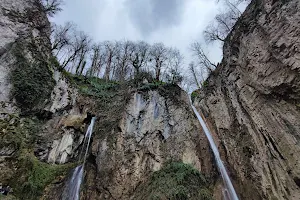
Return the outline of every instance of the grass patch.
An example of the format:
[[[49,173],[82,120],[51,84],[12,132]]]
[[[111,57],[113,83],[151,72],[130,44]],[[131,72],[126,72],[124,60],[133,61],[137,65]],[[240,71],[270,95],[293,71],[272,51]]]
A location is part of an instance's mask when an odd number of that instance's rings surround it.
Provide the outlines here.
[[[9,114],[4,118],[0,119],[0,131],[1,129],[0,136],[1,140],[0,141],[0,148],[6,147],[8,146],[12,146],[15,151],[14,155],[16,158],[19,154],[21,149],[26,148],[26,149],[33,148],[33,146],[37,138],[37,136],[36,135],[39,129],[40,123],[36,118],[20,118],[19,116],[15,115],[9,115]]]
[[[106,80],[95,77],[88,77],[90,78],[80,75],[75,75],[70,73],[66,71],[63,71],[63,75],[74,85],[78,88],[81,93],[85,95],[92,96],[104,99],[110,98],[114,97],[120,88],[120,84],[114,81],[106,81]]]
[[[136,88],[140,91],[146,91],[158,89],[161,86],[167,85],[166,84],[165,82],[153,80],[153,82],[142,84],[138,87]]]
[[[157,200],[184,200],[188,199],[207,200],[212,200],[212,194],[208,188],[209,184],[205,177],[199,171],[195,169],[190,165],[179,162],[171,162],[164,167],[158,171],[153,173],[149,180],[142,185],[138,187],[136,194],[136,199]]]
[[[15,178],[11,185],[14,189],[14,195],[21,199],[34,200],[38,199],[42,195],[44,190],[46,186],[53,182],[58,176],[65,175],[70,168],[74,166],[69,164],[65,165],[53,165],[42,162],[37,159],[32,153],[24,151],[22,155],[19,158],[19,165],[20,167]]]
[[[4,118],[0,119],[0,150],[4,147],[9,147],[13,149],[12,155],[8,156],[12,163],[11,169],[15,174],[11,177],[5,177],[5,183],[13,188],[13,195],[19,199],[35,200],[41,196],[45,187],[53,181],[58,176],[65,174],[74,165],[51,165],[40,161],[34,156],[33,151],[36,142],[38,138],[37,134],[41,126],[41,122],[35,118],[22,118],[16,115],[11,115],[7,114]]]
[[[196,90],[191,93],[191,99],[193,103],[195,99],[195,98],[199,97],[200,93],[200,91],[198,90]]]

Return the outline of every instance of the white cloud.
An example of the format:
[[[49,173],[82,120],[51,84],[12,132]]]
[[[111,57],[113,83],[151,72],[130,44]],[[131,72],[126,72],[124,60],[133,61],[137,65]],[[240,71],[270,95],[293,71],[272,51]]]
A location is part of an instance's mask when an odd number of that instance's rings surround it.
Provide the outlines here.
[[[133,0],[73,0],[71,1],[67,1],[62,12],[57,15],[53,20],[55,23],[62,24],[67,21],[72,21],[77,24],[79,29],[84,31],[90,35],[95,41],[114,40],[120,40],[124,39],[133,40],[143,40],[149,43],[162,42],[166,45],[178,48],[184,55],[186,59],[186,64],[192,58],[188,49],[191,42],[195,40],[201,41],[203,40],[202,33],[205,28],[213,19],[219,8],[218,8],[214,0],[177,0],[182,8],[179,9],[175,6],[171,6],[169,7],[164,4],[164,8],[160,9],[160,16],[164,12],[162,9],[177,9],[173,12],[168,11],[167,19],[156,28],[146,29],[150,34],[144,34],[140,27],[137,24],[135,20],[132,20],[132,11],[128,7],[128,2]],[[208,46],[209,56],[214,62],[219,62],[221,58],[221,50],[218,44]],[[143,18],[142,22],[157,20],[157,16],[147,14],[147,17],[154,17],[154,19]],[[144,10],[140,10],[136,16],[140,16],[143,12],[147,13],[148,11]],[[170,16],[170,13],[177,15],[178,19]],[[169,21],[173,19],[177,22],[171,23],[173,22]],[[138,2],[143,0],[134,0]]]

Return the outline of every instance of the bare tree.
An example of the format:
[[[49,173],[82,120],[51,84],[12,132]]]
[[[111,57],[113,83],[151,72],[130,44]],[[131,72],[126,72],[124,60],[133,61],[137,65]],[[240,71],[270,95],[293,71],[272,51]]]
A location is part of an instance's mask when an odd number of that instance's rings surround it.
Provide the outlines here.
[[[166,76],[167,81],[173,84],[176,84],[181,82],[183,78],[182,79],[181,71],[180,71],[182,66],[184,57],[183,56],[178,49],[170,48],[168,51],[167,58],[168,62],[167,62],[168,64]]]
[[[211,24],[207,26],[205,31],[204,32],[204,38],[207,43],[208,43],[218,40],[222,42],[224,42],[225,38],[226,38],[227,34],[220,31],[214,24]]]
[[[105,48],[106,54],[106,66],[105,70],[104,77],[107,81],[110,80],[111,72],[112,69],[113,59],[115,55],[116,51],[116,44],[113,43],[109,41],[105,41],[103,44]]]
[[[154,62],[154,66],[153,66],[155,70],[155,78],[158,82],[160,79],[161,73],[167,59],[167,54],[168,50],[167,49],[164,45],[165,44],[159,43],[155,43],[151,48],[150,52],[150,56],[151,56],[150,60]]]
[[[134,45],[134,50],[133,54],[130,58],[130,60],[131,64],[135,71],[135,76],[139,76],[139,74],[142,68],[146,66],[148,62],[149,58],[150,45],[148,43],[141,41]]]
[[[75,30],[75,26],[73,23],[69,22],[66,22],[64,26],[58,25],[54,25],[52,29],[51,39],[52,43],[52,51],[54,51],[56,56],[68,45],[70,45],[70,38],[71,40],[70,32],[73,30]]]
[[[91,41],[91,40],[88,35],[87,36],[84,32],[80,32],[77,38],[77,36],[76,35],[75,46],[77,46],[79,50],[77,56],[75,57],[79,60],[78,61],[76,68],[76,74],[77,74],[81,75],[86,65],[86,57],[89,51],[90,51]]]
[[[195,42],[191,44],[191,50],[196,58],[199,66],[203,67],[209,71],[210,72],[212,72],[217,66],[208,59],[207,55],[204,51],[200,43],[199,42]]]
[[[103,66],[104,66],[105,63],[106,53],[104,46],[102,43],[97,43],[99,44],[94,44],[92,45],[90,58],[91,62],[91,67],[89,72],[89,76],[95,76],[99,77]]]
[[[130,58],[133,56],[134,52],[134,43],[130,41],[125,41],[121,42],[117,42],[116,47],[116,67],[115,71],[116,75],[116,79],[120,81],[124,81],[128,75],[130,71]]]
[[[196,67],[195,63],[193,62],[192,61],[189,65],[189,69],[188,67],[189,73],[189,77],[191,77],[191,83],[195,85],[200,89],[203,81],[204,81],[204,75],[205,71],[201,68]]]
[[[82,70],[83,66],[83,62],[90,48],[91,38],[83,32],[79,32],[75,29],[72,34],[70,36],[70,43],[67,48],[63,54],[64,60],[62,65],[64,69],[65,68],[71,63],[74,65],[70,68],[76,67],[76,74],[79,74]]]
[[[225,39],[232,29],[234,25],[241,15],[242,14],[238,7],[241,3],[246,2],[248,2],[248,0],[238,0],[232,1],[228,0],[224,0],[223,2],[225,7],[224,11],[216,15],[215,19],[214,20],[211,24],[207,26],[204,32],[204,37],[206,41],[206,42],[211,43],[209,42],[219,41],[224,42]]]
[[[42,3],[44,10],[44,11],[48,16],[52,17],[57,13],[63,10],[62,9],[61,7],[63,3],[63,0],[40,0],[41,4]]]

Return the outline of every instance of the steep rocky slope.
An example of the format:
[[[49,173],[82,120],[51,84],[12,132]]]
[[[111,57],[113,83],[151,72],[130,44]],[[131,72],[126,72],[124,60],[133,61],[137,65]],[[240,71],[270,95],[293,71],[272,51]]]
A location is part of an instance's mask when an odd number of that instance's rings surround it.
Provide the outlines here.
[[[182,193],[186,197],[190,195],[191,199],[198,198],[206,194],[207,198],[214,192],[218,197],[219,189],[214,187],[215,183],[218,177],[214,164],[212,155],[205,135],[201,133],[201,127],[189,107],[187,95],[177,86],[160,86],[154,89],[141,89],[146,86],[135,88],[121,88],[117,85],[115,85],[118,89],[114,91],[113,99],[109,100],[109,105],[103,105],[103,97],[105,90],[99,91],[96,93],[89,92],[81,97],[79,96],[83,109],[91,112],[98,118],[95,127],[91,151],[86,168],[85,179],[81,199],[140,199],[143,189],[138,189],[141,184],[150,181],[154,171],[158,171],[169,164],[176,162],[190,164],[187,166],[175,164],[175,169],[179,168],[184,170],[183,177],[189,178],[189,166],[194,168],[190,173],[193,176],[195,170],[206,176],[204,183],[199,178],[199,184],[188,184]],[[44,195],[44,199],[60,199],[61,188],[64,188],[66,178],[59,183],[51,184]],[[173,188],[165,191],[171,196],[179,192]],[[159,194],[159,192],[156,193],[147,193],[150,199]],[[193,187],[199,188],[193,193],[186,192]],[[76,148],[72,148],[71,152],[76,154]],[[90,87],[87,91],[91,91]]]
[[[63,125],[57,130],[52,122],[59,119],[69,110],[75,102],[76,90],[69,86],[68,82],[57,69],[57,63],[52,57],[51,50],[50,35],[51,31],[48,19],[40,3],[35,0],[2,0],[0,6],[0,112],[0,185],[13,187],[14,195],[23,199],[29,199],[36,198],[43,192],[43,188],[58,176],[64,174],[72,166],[64,165],[60,166],[47,164],[40,161],[47,161],[51,147],[52,141],[69,132],[75,132],[77,139],[82,132],[73,126],[68,129]],[[66,149],[63,144],[56,158],[63,163],[72,156],[66,156]]]
[[[185,93],[175,86],[149,83],[137,85],[108,82],[99,79],[74,76],[58,69],[57,63],[51,55],[50,32],[50,24],[40,5],[34,0],[1,0],[0,5],[0,133],[0,184],[14,187],[12,195],[19,199],[60,199],[69,172],[76,166],[84,134],[92,116],[97,118],[85,172],[85,177],[81,194],[81,199],[167,199],[173,197],[180,199],[210,199],[213,192],[215,199],[221,199],[221,186],[208,143],[188,104],[188,99]],[[224,43],[224,60],[208,79],[208,83],[195,100],[195,104],[205,117],[216,141],[238,193],[241,199],[300,199],[300,162],[299,157],[300,109],[299,40],[300,26],[299,2],[295,0],[283,1],[253,0]]]
[[[137,188],[144,182],[151,182],[154,171],[164,168],[160,173],[180,176],[182,180],[188,180],[190,176],[195,182],[192,187],[188,184],[181,185],[181,181],[173,182],[174,188],[169,188],[168,196],[177,195],[198,199],[202,196],[209,198],[214,191],[214,184],[218,177],[213,162],[213,158],[206,139],[188,104],[188,97],[179,87],[170,85],[157,85],[153,88],[153,83],[136,85],[108,82],[95,78],[89,78],[73,76],[63,71],[59,71],[57,63],[51,54],[50,33],[50,24],[40,4],[35,0],[17,1],[5,0],[0,2],[0,17],[1,23],[0,36],[0,72],[1,76],[0,89],[1,112],[0,123],[0,182],[4,187],[8,185],[13,188],[12,197],[19,199],[52,199],[59,199],[66,182],[68,173],[77,165],[78,156],[81,150],[84,133],[92,116],[96,116],[97,120],[90,152],[87,163],[82,193],[82,199],[121,199],[140,198],[142,189]],[[155,195],[163,195],[158,192],[146,194],[151,198]],[[199,188],[196,192],[190,188]]]
[[[226,40],[224,46],[224,54],[222,62],[207,80],[209,84],[201,90],[200,95],[195,101],[196,106],[204,115],[219,144],[219,148],[227,162],[228,167],[238,192],[242,199],[300,199],[300,162],[299,155],[300,147],[299,143],[300,129],[300,109],[299,105],[300,91],[300,42],[299,38],[300,32],[300,2],[296,0],[283,1],[261,0],[254,0],[248,7]]]
[[[179,161],[190,164],[204,174],[211,176],[213,171],[212,164],[212,158],[207,141],[204,134],[199,134],[201,129],[188,104],[187,96],[178,88],[165,88],[176,93],[166,97],[166,91],[160,93],[156,90],[141,93],[137,92],[133,93],[127,106],[124,113],[119,113],[123,115],[118,127],[102,134],[99,139],[95,135],[92,149],[92,153],[95,158],[95,173],[91,173],[87,172],[88,189],[84,199],[94,199],[98,196],[99,199],[129,199],[135,192],[137,186],[147,179],[151,172],[159,170],[169,162],[174,161]]]

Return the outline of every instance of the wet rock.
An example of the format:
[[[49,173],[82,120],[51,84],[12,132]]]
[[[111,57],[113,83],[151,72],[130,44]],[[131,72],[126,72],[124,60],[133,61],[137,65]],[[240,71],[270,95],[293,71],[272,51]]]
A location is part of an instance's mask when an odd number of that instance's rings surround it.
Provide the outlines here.
[[[294,178],[300,176],[300,161],[299,157],[300,149],[299,143],[300,139],[300,110],[296,107],[300,97],[300,86],[299,59],[300,55],[299,50],[300,16],[298,10],[300,5],[298,0],[284,1],[277,1],[265,0],[252,2],[225,41],[223,61],[207,80],[208,84],[200,91],[200,97],[195,100],[198,109],[201,110],[211,128],[215,133],[215,137],[224,158],[227,162],[228,168],[241,199],[289,199],[294,200],[299,199],[300,193],[298,185]]]
[[[92,146],[96,171],[91,170],[87,170],[87,174],[96,174],[93,176],[87,175],[86,188],[95,188],[84,191],[83,199],[93,198],[104,199],[130,199],[136,187],[154,171],[160,170],[168,161],[182,161],[190,164],[203,173],[208,174],[214,173],[213,162],[213,158],[206,139],[197,120],[193,115],[190,107],[181,105],[188,105],[187,96],[177,97],[181,104],[174,103],[173,100],[161,95],[156,91],[149,91],[142,93],[134,93],[126,107],[125,111],[117,129],[111,130],[111,132],[103,133],[102,139],[94,138]]]
[[[10,75],[14,65],[16,58],[13,50],[17,41],[24,36],[22,45],[26,48],[26,43],[32,42],[33,37],[34,39],[33,43],[39,43],[38,48],[34,50],[47,58],[51,52],[51,46],[48,35],[50,35],[50,24],[45,13],[41,12],[38,7],[34,6],[34,0],[23,0],[25,1],[17,0],[18,1],[3,0],[0,4],[0,22],[1,26],[0,31],[0,101],[3,106],[0,107],[0,111],[11,113],[20,111],[15,104],[15,100],[10,96],[13,83],[11,82]],[[25,56],[30,60],[35,61],[29,49],[26,49],[27,53]]]

